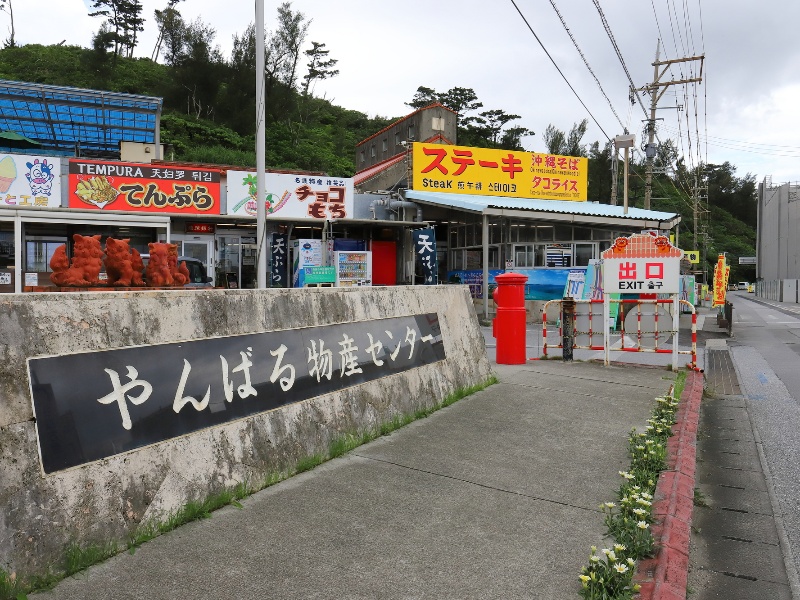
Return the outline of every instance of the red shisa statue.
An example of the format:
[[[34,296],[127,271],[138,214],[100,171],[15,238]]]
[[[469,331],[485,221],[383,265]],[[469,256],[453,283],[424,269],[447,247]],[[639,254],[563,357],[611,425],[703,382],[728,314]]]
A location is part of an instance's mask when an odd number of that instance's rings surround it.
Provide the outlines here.
[[[99,274],[102,269],[102,260],[103,254],[100,242],[100,235],[90,236],[83,236],[75,233],[74,237],[73,258],[71,264],[66,254],[66,244],[62,245],[57,248],[50,262],[50,266],[53,272],[50,276],[51,281],[58,286],[90,286],[100,284]]]
[[[153,286],[171,286],[180,287],[189,282],[190,278],[189,272],[184,261],[178,266],[178,258],[177,245],[160,242],[148,244],[150,252],[150,258],[146,268],[145,275],[148,285]]]
[[[58,247],[50,261],[52,283],[60,287],[87,287],[105,285],[120,287],[144,286],[143,271],[147,280],[146,285],[153,287],[181,287],[190,281],[190,275],[185,262],[178,263],[177,245],[164,243],[149,243],[150,259],[146,271],[140,253],[129,246],[129,239],[121,239],[107,238],[105,256],[101,246],[100,235],[86,236],[75,234],[72,261],[68,258],[65,243]],[[108,279],[102,282],[98,279],[104,263]]]
[[[127,287],[144,285],[142,277],[142,271],[143,263],[140,255],[136,249],[129,249],[129,239],[117,240],[109,237],[106,241],[106,253],[105,264],[108,277],[106,284],[110,285]]]

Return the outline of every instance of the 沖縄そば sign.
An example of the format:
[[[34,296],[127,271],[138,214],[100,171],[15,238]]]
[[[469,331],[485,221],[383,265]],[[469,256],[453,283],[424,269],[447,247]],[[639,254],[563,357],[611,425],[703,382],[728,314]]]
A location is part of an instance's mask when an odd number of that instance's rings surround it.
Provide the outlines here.
[[[220,175],[218,171],[171,165],[167,166],[118,162],[87,161],[74,159],[69,161],[69,207],[145,212],[191,214],[220,214]]]
[[[278,217],[314,219],[323,220],[353,218],[354,192],[353,179],[313,175],[303,175],[279,173],[265,173],[265,181],[266,203],[265,208],[266,217]],[[242,171],[227,171],[227,215],[257,217],[256,191],[256,172]]]
[[[413,190],[422,191],[576,201],[587,201],[588,158],[503,150],[424,143],[413,143]]]

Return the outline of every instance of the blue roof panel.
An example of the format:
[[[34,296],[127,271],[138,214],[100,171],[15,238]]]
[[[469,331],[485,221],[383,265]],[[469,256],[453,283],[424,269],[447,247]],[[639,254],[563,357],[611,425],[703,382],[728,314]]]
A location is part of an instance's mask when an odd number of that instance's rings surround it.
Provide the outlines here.
[[[0,130],[13,131],[40,143],[43,149],[58,151],[81,149],[99,152],[119,152],[119,141],[134,141],[155,144],[162,104],[160,98],[13,81],[0,80]]]

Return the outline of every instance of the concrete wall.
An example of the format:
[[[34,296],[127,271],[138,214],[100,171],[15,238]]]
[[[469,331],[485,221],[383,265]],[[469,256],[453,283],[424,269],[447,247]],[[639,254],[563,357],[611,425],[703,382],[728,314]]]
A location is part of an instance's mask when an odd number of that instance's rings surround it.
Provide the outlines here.
[[[241,482],[261,482],[270,473],[292,470],[298,459],[317,453],[326,454],[330,440],[343,432],[362,430],[434,403],[456,389],[486,381],[492,372],[466,286],[358,288],[354,289],[163,291],[3,295],[0,299],[0,331],[3,337],[3,359],[0,368],[0,533],[0,568],[24,574],[42,572],[61,561],[67,543],[90,544],[125,539],[139,524],[165,516],[191,500],[201,499]],[[64,354],[373,319],[436,312],[442,328],[446,360],[185,436],[45,477],[40,466],[26,363],[28,357]]]
[[[797,201],[800,191],[796,185],[786,184],[776,187],[769,187],[761,183],[758,192],[758,228],[757,273],[758,278],[765,281],[778,281],[784,279],[800,279],[800,202]]]

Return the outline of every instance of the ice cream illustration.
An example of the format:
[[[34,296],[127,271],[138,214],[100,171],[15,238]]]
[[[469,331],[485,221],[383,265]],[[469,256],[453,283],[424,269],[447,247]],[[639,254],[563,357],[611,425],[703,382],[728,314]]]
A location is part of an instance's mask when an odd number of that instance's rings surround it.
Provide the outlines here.
[[[15,162],[11,156],[7,156],[0,161],[0,193],[4,193],[8,191],[11,185],[17,177],[17,171]]]

